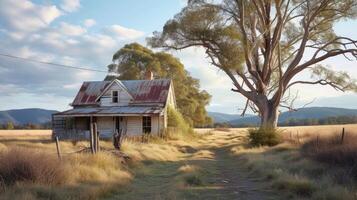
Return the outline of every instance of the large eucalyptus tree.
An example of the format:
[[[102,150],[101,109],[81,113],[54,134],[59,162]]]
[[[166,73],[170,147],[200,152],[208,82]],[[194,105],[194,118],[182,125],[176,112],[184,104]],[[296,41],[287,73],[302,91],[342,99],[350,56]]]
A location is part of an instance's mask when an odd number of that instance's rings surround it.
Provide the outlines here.
[[[349,90],[357,90],[356,82],[346,72],[336,72],[328,67],[322,65],[321,61],[337,56],[344,56],[348,59],[353,60],[357,57],[357,39],[336,35],[333,29],[336,22],[347,19],[355,19],[357,11],[357,0],[225,0],[219,1],[197,0],[189,0],[187,6],[171,20],[167,21],[162,32],[156,32],[148,41],[151,46],[177,50],[193,47],[203,47],[212,64],[222,70],[233,81],[233,87],[232,91],[237,92],[247,98],[247,103],[243,113],[249,106],[258,112],[261,118],[261,127],[268,128],[277,126],[279,106],[291,107],[284,102],[290,88],[298,84],[313,84],[328,85],[338,90],[344,91]],[[304,80],[296,80],[298,74],[307,70],[311,72],[314,79]]]

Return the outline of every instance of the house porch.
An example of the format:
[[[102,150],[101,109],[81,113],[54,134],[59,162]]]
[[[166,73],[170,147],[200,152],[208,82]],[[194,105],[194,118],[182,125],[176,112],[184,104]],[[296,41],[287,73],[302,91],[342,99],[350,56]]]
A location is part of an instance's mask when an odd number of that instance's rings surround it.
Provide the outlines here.
[[[140,136],[144,133],[148,133],[154,135],[160,135],[166,127],[165,123],[164,116],[159,114],[137,115],[133,115],[127,116],[123,115],[117,116],[75,116],[53,115],[53,128],[54,136],[57,136],[63,139],[88,139],[90,136],[90,123],[92,122],[97,124],[97,129],[99,133],[99,137],[102,139],[110,139],[117,132],[127,136]]]

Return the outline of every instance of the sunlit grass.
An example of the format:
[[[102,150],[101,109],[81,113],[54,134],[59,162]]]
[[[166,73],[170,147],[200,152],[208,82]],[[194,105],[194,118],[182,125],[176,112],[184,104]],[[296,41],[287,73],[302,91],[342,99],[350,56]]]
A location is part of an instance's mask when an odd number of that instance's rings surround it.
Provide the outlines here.
[[[259,184],[266,184],[283,198],[296,199],[356,199],[355,190],[355,180],[345,176],[346,172],[344,168],[325,165],[304,156],[300,150],[303,141],[317,136],[311,132],[299,133],[300,142],[286,142],[273,147],[264,146],[252,148],[248,145],[247,132],[243,129],[228,130],[212,130],[202,135],[193,135],[162,139],[157,138],[146,143],[137,142],[126,140],[122,145],[122,152],[120,153],[114,149],[111,141],[100,141],[102,151],[96,155],[91,155],[88,149],[80,153],[74,153],[89,147],[88,141],[71,142],[67,141],[60,141],[62,161],[57,165],[66,172],[63,176],[63,182],[54,184],[46,184],[36,181],[30,184],[25,181],[21,181],[11,186],[1,187],[2,191],[1,198],[10,199],[141,199],[212,199],[225,199],[233,198],[234,194],[227,194],[222,183],[222,170],[231,169],[227,173],[234,178],[245,178],[237,174],[259,178]],[[55,144],[48,138],[15,139],[0,140],[0,155],[16,147],[26,148],[25,157],[29,151],[43,152],[53,160],[58,161]],[[288,140],[291,136],[287,133],[284,138]],[[340,130],[336,126],[333,130]],[[128,157],[123,159],[122,154]],[[321,130],[320,126],[315,130]],[[42,163],[33,159],[36,163]],[[323,127],[324,131],[329,128]],[[309,127],[310,131],[315,129]]]

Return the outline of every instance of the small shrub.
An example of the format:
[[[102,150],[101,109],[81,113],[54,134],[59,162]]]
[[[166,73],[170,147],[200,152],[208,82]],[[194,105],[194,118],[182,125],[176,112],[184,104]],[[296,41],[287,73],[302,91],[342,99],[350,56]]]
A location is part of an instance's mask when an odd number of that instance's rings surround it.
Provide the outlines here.
[[[16,148],[5,151],[0,154],[0,176],[4,185],[12,185],[18,182],[29,182],[42,184],[55,185],[65,182],[67,177],[64,168],[59,161],[55,156],[31,150],[25,149]]]
[[[270,146],[274,146],[278,144],[282,141],[281,138],[280,132],[278,130],[274,129],[248,129],[249,135],[248,135],[250,143],[253,146],[266,146],[264,145]]]
[[[185,176],[185,178],[184,179],[186,184],[190,186],[199,186],[203,185],[203,183],[200,177],[196,174],[192,174],[192,175]]]

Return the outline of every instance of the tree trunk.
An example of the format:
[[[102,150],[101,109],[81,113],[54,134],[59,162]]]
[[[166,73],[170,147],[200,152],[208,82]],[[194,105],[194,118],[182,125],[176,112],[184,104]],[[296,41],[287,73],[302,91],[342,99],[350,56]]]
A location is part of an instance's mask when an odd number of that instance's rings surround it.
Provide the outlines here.
[[[260,128],[263,129],[272,129],[277,128],[279,112],[278,111],[278,107],[273,106],[271,102],[268,102],[263,108],[261,111],[261,121]]]

